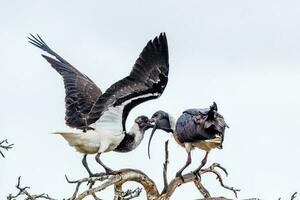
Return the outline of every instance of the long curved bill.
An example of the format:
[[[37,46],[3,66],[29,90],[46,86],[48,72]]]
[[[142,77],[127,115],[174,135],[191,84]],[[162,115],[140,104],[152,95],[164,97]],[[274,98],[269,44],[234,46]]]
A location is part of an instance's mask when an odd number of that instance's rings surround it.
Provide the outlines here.
[[[150,154],[150,146],[152,138],[155,132],[158,127],[158,125],[157,121],[156,121],[151,133],[148,144],[148,155],[149,159],[151,159]]]

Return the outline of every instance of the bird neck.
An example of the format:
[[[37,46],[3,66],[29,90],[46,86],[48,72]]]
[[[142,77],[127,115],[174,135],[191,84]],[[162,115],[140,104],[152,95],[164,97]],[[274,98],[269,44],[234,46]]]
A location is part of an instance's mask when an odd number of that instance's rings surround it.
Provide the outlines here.
[[[133,148],[135,148],[140,144],[144,137],[145,130],[141,130],[137,123],[134,123],[132,127],[128,133],[128,135],[129,135],[134,138]]]
[[[138,125],[139,124],[134,123],[134,124],[128,133],[125,133],[125,135],[122,141],[121,142],[114,151],[121,152],[128,152],[134,150],[141,142],[143,140],[144,134],[145,131],[141,130],[140,129]]]
[[[180,142],[177,137],[176,132],[176,121],[174,117],[169,114],[168,113],[169,117],[170,126],[172,130],[172,132],[171,132],[176,142],[180,145],[184,147],[183,145],[184,144]]]

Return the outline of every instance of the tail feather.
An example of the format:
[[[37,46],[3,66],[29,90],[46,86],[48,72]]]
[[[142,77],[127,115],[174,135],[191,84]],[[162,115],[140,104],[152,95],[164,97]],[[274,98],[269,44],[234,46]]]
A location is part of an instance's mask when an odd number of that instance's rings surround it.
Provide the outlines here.
[[[68,141],[69,145],[72,146],[78,151],[82,153],[93,154],[98,152],[100,146],[100,142],[97,140],[97,136],[95,133],[89,132],[84,133],[82,132],[76,132],[77,130],[72,131],[74,132],[62,131],[52,133],[54,134],[58,134],[64,137],[64,139]]]
[[[65,139],[66,140],[67,140],[71,147],[72,146],[76,146],[81,144],[82,142],[80,138],[81,138],[81,133],[64,132],[55,132],[52,134],[58,134],[64,137]]]

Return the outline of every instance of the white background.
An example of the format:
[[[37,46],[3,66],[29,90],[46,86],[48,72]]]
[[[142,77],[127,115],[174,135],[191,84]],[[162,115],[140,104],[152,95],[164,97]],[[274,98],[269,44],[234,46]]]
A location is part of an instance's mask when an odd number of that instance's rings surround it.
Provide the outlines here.
[[[144,114],[150,117],[155,111],[162,109],[177,117],[187,108],[207,107],[216,101],[223,116],[230,127],[227,131],[223,150],[212,151],[208,159],[208,164],[218,162],[227,168],[230,174],[224,179],[225,183],[242,189],[239,198],[258,197],[264,199],[288,198],[293,192],[300,191],[299,132],[300,92],[300,28],[300,2],[291,0],[280,1],[262,0],[246,1],[242,0],[182,1],[69,1],[5,1],[1,0],[0,13],[0,99],[1,106],[0,121],[0,139],[8,139],[16,146],[6,154],[6,159],[0,158],[0,199],[4,199],[10,193],[17,192],[14,188],[18,176],[22,176],[22,184],[31,186],[32,193],[45,192],[58,199],[69,197],[75,187],[66,183],[64,173],[74,179],[83,177],[87,175],[81,163],[82,156],[67,145],[63,138],[48,133],[64,129],[64,92],[62,79],[40,55],[42,52],[28,43],[26,37],[31,33],[39,33],[52,48],[97,83],[103,91],[116,81],[127,75],[142,49],[148,41],[163,31],[167,33],[169,45],[170,63],[169,83],[162,97],[157,100],[142,104],[131,112],[126,126],[131,127],[134,117]],[[129,167],[141,169],[157,182],[162,189],[162,165],[164,157],[164,141],[172,137],[167,133],[161,132],[155,135],[152,145],[152,160],[147,159],[147,149],[148,131],[142,144],[134,151],[126,154],[108,153],[102,156],[104,162],[114,169]],[[180,147],[171,138],[170,151],[169,179],[173,178],[177,170],[186,162],[186,151]],[[221,188],[213,175],[203,176],[203,183],[214,196],[234,197],[232,193]],[[176,190],[173,199],[194,199],[201,197],[192,184],[187,184]],[[200,149],[193,152],[193,163],[186,171],[187,173],[198,166],[204,154]],[[90,155],[89,162],[94,172],[102,170]],[[111,199],[111,189],[99,195],[104,199]],[[128,188],[137,187],[129,183]]]

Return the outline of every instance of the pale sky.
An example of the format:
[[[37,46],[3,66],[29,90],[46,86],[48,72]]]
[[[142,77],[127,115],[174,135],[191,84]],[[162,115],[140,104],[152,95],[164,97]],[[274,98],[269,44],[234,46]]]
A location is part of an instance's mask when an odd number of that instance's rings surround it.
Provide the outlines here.
[[[219,110],[230,127],[227,131],[223,149],[211,151],[207,164],[218,162],[228,169],[230,175],[223,181],[228,185],[240,188],[239,198],[258,197],[264,199],[288,198],[295,191],[300,192],[300,180],[299,135],[300,89],[300,1],[292,0],[258,0],[246,1],[242,0],[182,1],[81,1],[39,1],[35,0],[19,1],[2,1],[0,9],[0,73],[1,109],[0,122],[1,126],[0,139],[6,139],[15,144],[14,148],[6,154],[6,159],[0,158],[0,199],[4,199],[10,193],[17,191],[14,189],[18,176],[22,176],[22,183],[31,187],[33,193],[46,193],[58,199],[70,197],[75,187],[65,182],[64,173],[74,180],[88,175],[81,163],[82,156],[69,146],[63,138],[49,133],[66,128],[64,121],[64,91],[62,79],[40,55],[42,51],[27,43],[27,36],[31,33],[39,33],[48,44],[63,57],[92,79],[103,91],[116,81],[127,75],[139,54],[148,41],[164,31],[168,36],[170,65],[169,82],[163,95],[157,100],[145,103],[136,108],[130,113],[127,123],[128,129],[132,124],[134,118],[142,114],[150,117],[156,110],[165,110],[177,118],[185,109],[208,107],[213,101],[217,102]],[[169,179],[173,178],[186,159],[185,150],[176,144],[169,134],[162,132],[156,134],[153,140],[151,152],[152,160],[147,159],[147,143],[150,135],[147,131],[144,142],[134,151],[126,154],[111,152],[102,156],[104,162],[113,169],[129,167],[143,170],[147,174],[162,188],[162,165],[164,157],[164,141],[171,138],[170,147]],[[213,196],[235,197],[232,193],[220,187],[214,175],[204,175],[201,180]],[[172,199],[194,199],[202,197],[192,184],[187,184],[177,189]],[[204,154],[200,149],[192,152],[193,163],[185,172],[191,171],[199,165]],[[102,168],[90,156],[88,161],[93,171],[99,172]],[[111,199],[112,193],[111,189],[98,195],[104,199]],[[129,189],[137,186],[129,184]],[[146,199],[143,195],[138,199]]]

